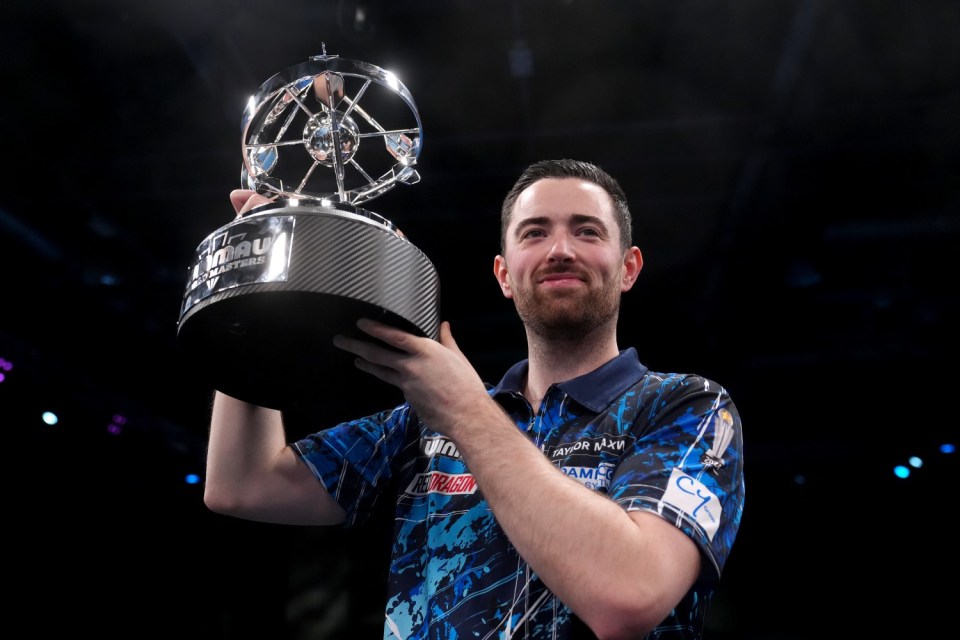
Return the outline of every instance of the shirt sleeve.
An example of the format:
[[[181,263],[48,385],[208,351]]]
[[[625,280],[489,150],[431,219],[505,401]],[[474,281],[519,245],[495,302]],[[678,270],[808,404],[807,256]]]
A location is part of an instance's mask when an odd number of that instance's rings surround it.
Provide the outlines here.
[[[734,541],[742,515],[744,495],[742,436],[739,413],[726,390],[714,382],[696,375],[672,375],[653,379],[640,392],[641,399],[632,429],[636,438],[632,447],[624,456],[614,472],[609,489],[609,496],[627,510],[644,510],[653,512],[670,521],[695,541],[709,560],[718,580]]]
[[[409,405],[403,404],[391,410],[341,424],[304,437],[290,445],[346,512],[345,526],[351,526],[368,518],[380,495],[395,473],[394,461],[407,442],[407,425],[418,422],[411,419]]]

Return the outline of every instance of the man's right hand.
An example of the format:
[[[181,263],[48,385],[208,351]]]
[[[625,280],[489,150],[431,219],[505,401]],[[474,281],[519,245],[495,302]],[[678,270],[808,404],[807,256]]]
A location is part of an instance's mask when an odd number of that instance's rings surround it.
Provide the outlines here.
[[[236,212],[238,217],[243,215],[255,207],[272,202],[270,198],[257,193],[256,191],[248,189],[235,189],[230,194],[230,200]]]

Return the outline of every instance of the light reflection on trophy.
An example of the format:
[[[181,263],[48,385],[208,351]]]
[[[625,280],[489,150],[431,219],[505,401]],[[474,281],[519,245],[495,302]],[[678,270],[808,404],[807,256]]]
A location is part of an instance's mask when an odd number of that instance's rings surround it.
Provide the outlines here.
[[[413,97],[395,75],[373,65],[328,54],[324,53],[274,75],[251,97],[242,118],[243,150],[241,185],[273,199],[271,203],[254,208],[211,233],[198,245],[182,302],[177,332],[178,345],[202,378],[217,389],[235,397],[272,408],[292,408],[320,394],[324,385],[341,384],[356,372],[352,356],[332,346],[332,336],[338,333],[361,336],[354,324],[360,316],[376,319],[434,339],[439,333],[439,279],[431,262],[388,219],[358,206],[399,184],[413,185],[420,180],[415,167],[421,148],[421,124]]]

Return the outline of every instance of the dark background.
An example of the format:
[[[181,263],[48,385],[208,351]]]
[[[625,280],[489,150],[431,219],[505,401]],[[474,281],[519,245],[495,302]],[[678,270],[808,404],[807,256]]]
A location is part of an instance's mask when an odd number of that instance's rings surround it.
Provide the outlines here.
[[[0,43],[4,185],[0,211],[4,295],[0,301],[0,364],[13,363],[0,387],[0,424],[7,439],[9,608],[36,637],[85,631],[98,637],[263,638],[380,638],[386,518],[358,531],[279,527],[217,517],[202,506],[202,485],[185,483],[186,473],[202,474],[210,389],[177,349],[176,324],[188,266],[201,239],[234,216],[226,195],[239,185],[242,111],[247,97],[273,74],[325,51],[394,71],[413,94],[424,126],[419,185],[397,187],[366,206],[398,224],[432,261],[441,277],[442,314],[484,378],[493,381],[524,352],[522,328],[491,276],[501,197],[528,161],[565,155],[597,162],[621,180],[631,201],[646,265],[636,288],[624,300],[620,340],[654,370],[700,372],[727,386],[744,422],[747,499],[744,520],[710,618],[708,638],[915,637],[951,628],[956,562],[952,542],[954,458],[937,450],[957,433],[954,369],[959,293],[955,274],[960,235],[960,4],[947,0],[546,1],[447,2],[19,0],[5,6]],[[316,426],[396,401],[389,391],[373,399],[359,390],[334,408],[316,409]],[[892,469],[920,455],[925,464],[901,481]],[[52,427],[38,420],[47,407],[62,416]]]

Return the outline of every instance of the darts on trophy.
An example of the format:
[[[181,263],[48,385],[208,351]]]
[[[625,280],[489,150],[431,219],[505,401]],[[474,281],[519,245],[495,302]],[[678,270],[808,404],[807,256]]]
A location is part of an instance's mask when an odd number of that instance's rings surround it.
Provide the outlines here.
[[[415,185],[420,179],[416,166],[421,150],[421,121],[411,93],[394,74],[371,64],[323,53],[274,75],[251,97],[242,116],[242,185],[272,199],[212,231],[196,248],[182,301],[177,331],[178,346],[203,378],[219,391],[266,407],[284,409],[305,402],[323,383],[343,380],[353,372],[352,356],[332,346],[334,334],[359,335],[355,320],[365,316],[435,339],[439,331],[439,278],[430,260],[388,219],[361,206],[397,185]]]

